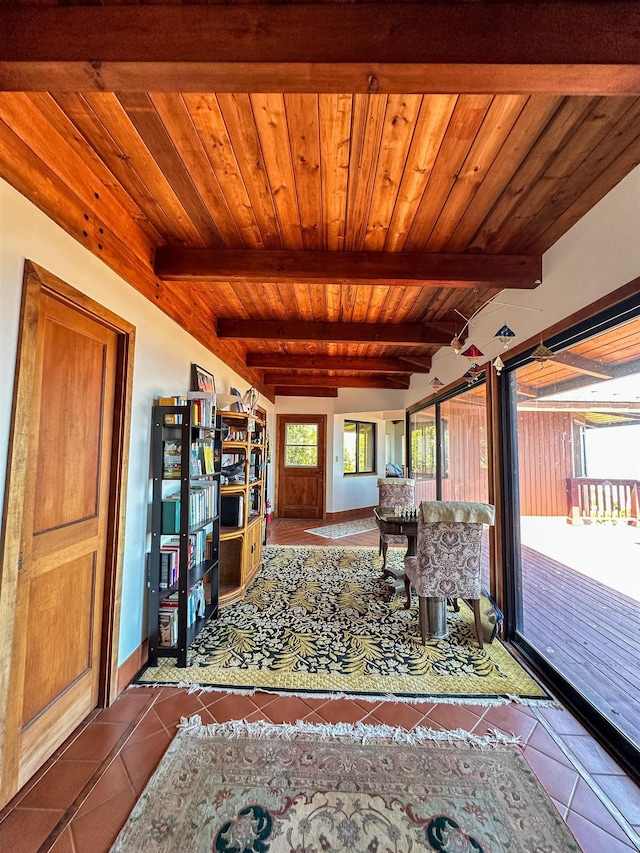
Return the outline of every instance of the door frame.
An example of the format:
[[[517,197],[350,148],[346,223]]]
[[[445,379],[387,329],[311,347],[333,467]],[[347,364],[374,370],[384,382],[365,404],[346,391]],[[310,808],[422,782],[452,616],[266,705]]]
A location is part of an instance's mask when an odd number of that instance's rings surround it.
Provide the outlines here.
[[[2,528],[3,547],[0,556],[0,781],[3,794],[13,782],[5,776],[12,770],[4,767],[4,755],[9,681],[14,630],[14,606],[17,590],[26,475],[29,449],[30,403],[34,386],[40,298],[45,294],[88,316],[114,331],[117,336],[117,358],[107,535],[98,705],[105,708],[117,698],[117,674],[124,553],[125,518],[135,335],[134,326],[28,259],[25,263],[15,373]]]
[[[284,451],[284,447],[281,443],[280,436],[280,427],[282,420],[293,419],[302,423],[306,422],[323,423],[323,447],[318,449],[322,454],[323,463],[321,492],[322,496],[322,505],[320,518],[325,520],[327,498],[326,494],[327,482],[327,466],[328,438],[327,433],[328,419],[326,414],[291,414],[285,413],[276,415],[276,449],[275,481],[274,490],[275,517],[278,517],[280,474],[280,458]]]

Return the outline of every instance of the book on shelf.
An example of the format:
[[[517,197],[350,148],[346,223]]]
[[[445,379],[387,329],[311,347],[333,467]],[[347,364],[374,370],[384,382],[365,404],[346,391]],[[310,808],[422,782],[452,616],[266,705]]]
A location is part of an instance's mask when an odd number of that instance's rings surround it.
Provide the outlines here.
[[[221,503],[221,514],[220,519],[222,527],[243,527],[244,523],[244,499],[243,495],[223,495]]]
[[[167,589],[175,585],[178,581],[180,553],[179,537],[173,537],[162,543],[160,550],[160,576],[159,587],[162,589]]]
[[[211,444],[208,443],[203,445],[204,469],[204,474],[213,474],[215,469],[214,464],[214,455],[213,448]]]
[[[187,405],[187,398],[183,396],[168,396],[158,398],[157,404],[163,406],[183,406]],[[173,413],[164,415],[164,425],[178,425],[182,423],[182,415],[177,413]]]
[[[181,473],[181,465],[182,445],[180,441],[172,440],[165,440],[163,443],[163,479],[180,479]]]
[[[188,398],[191,404],[191,423],[195,426],[200,426],[211,427],[215,426],[216,404],[216,392],[207,393],[200,391],[193,391],[188,393]]]
[[[204,473],[203,468],[203,461],[201,457],[199,444],[195,443],[191,445],[190,456],[190,473],[192,477],[196,477],[200,476]]]
[[[162,524],[161,529],[163,534],[175,534],[180,532],[181,501],[179,495],[173,495],[162,500]]]
[[[158,613],[158,646],[165,648],[172,647],[178,644],[178,612],[177,608],[171,607],[161,607]]]

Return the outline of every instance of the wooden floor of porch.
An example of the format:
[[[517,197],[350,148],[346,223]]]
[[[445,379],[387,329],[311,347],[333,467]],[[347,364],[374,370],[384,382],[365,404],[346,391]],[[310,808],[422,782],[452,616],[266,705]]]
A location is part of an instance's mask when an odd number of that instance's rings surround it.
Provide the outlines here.
[[[640,745],[640,603],[633,599],[527,546],[522,546],[523,621],[525,638],[562,674],[569,677],[576,688],[592,702],[610,721],[636,743]]]

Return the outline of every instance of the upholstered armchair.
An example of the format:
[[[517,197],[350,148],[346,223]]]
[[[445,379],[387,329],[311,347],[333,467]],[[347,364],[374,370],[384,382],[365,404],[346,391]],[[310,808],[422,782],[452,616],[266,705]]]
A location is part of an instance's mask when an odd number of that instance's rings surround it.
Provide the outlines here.
[[[479,647],[483,648],[480,607],[481,587],[481,557],[483,525],[494,525],[494,507],[490,504],[452,501],[423,501],[420,506],[417,537],[417,556],[405,558],[405,587],[407,596],[406,609],[411,606],[411,585],[419,596],[419,623],[423,644],[426,643],[428,628],[428,599],[439,599],[446,609],[446,600],[467,599],[471,601],[474,613],[475,626]]]
[[[411,508],[415,507],[415,480],[406,478],[386,477],[377,480],[379,495],[378,509],[384,513],[393,514],[396,507]],[[387,551],[389,544],[402,544],[407,545],[407,537],[403,535],[380,534],[379,554],[383,556],[383,574],[388,575],[386,567]]]

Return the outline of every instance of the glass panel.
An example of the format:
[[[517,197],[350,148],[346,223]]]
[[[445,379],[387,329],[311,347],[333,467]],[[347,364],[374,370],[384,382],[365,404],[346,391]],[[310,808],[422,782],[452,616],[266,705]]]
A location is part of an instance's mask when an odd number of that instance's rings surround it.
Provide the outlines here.
[[[318,439],[318,424],[288,423],[286,427],[285,459],[284,461],[285,467],[317,467],[318,453],[317,443]]]
[[[344,425],[343,458],[343,473],[356,473],[356,468],[357,423],[347,421]]]
[[[442,500],[488,502],[488,474],[486,404],[486,391],[484,383],[473,386],[458,396],[441,404],[441,417],[444,441],[442,467],[443,476],[442,485]]]
[[[415,480],[416,503],[425,500],[436,500],[436,463],[437,455],[435,405],[426,409],[413,413],[410,417],[410,446],[411,466],[410,477]]]
[[[518,632],[570,683],[631,741],[640,746],[640,663],[638,637],[640,629],[640,561],[638,543],[638,493],[640,477],[640,317],[625,324],[582,341],[545,362],[524,365],[511,376],[511,387],[516,396],[520,519],[520,563],[522,598]]]
[[[374,425],[370,423],[359,423],[358,426],[358,469],[360,473],[371,473],[374,469]]]

